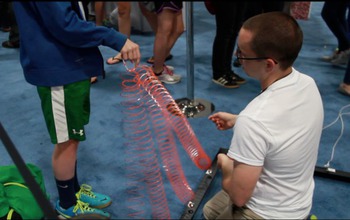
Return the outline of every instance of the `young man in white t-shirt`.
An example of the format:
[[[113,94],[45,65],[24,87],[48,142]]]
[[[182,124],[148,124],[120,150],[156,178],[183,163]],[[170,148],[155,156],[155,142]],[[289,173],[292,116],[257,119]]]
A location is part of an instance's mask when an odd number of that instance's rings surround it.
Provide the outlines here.
[[[223,176],[222,185],[223,189],[204,205],[203,214],[206,219],[244,218],[263,219],[305,219],[311,210],[314,187],[313,176],[322,129],[324,116],[322,100],[315,81],[310,77],[297,71],[292,66],[302,46],[303,33],[295,19],[283,12],[270,12],[255,16],[245,21],[239,33],[236,55],[246,73],[260,82],[261,93],[247,105],[245,109],[237,115],[223,112],[216,113],[208,117],[216,124],[218,130],[225,130],[233,127],[234,133],[228,154],[218,154],[218,166],[222,171]]]

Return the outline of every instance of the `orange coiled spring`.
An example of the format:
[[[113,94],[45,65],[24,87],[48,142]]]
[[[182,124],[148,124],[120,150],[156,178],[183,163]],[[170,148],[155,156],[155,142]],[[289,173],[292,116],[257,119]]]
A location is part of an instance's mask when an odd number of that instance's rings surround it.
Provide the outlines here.
[[[174,135],[174,131],[186,151],[196,166],[202,169],[207,169],[211,166],[211,161],[202,148],[187,120],[169,93],[155,75],[150,67],[144,66],[129,71],[128,75],[123,79],[122,85],[123,91],[121,95],[127,99],[122,104],[125,108],[124,112],[127,116],[124,118],[125,136],[128,141],[126,154],[127,166],[129,171],[127,175],[130,181],[128,191],[132,197],[129,201],[129,206],[131,212],[130,216],[141,218],[143,213],[140,207],[144,207],[145,195],[139,194],[146,191],[150,199],[150,203],[152,207],[152,217],[166,219],[170,218],[162,177],[157,155],[160,155],[163,169],[171,184],[174,191],[182,203],[186,203],[194,198],[194,194],[186,179],[182,169],[176,148],[176,141]],[[136,184],[143,181],[145,185]]]
[[[201,146],[192,129],[187,119],[178,106],[175,101],[167,90],[154,74],[151,67],[143,66],[144,74],[140,76],[141,83],[145,89],[155,102],[162,112],[164,116],[163,120],[166,120],[168,125],[172,126],[182,145],[193,162],[199,169],[205,170],[209,168],[211,164],[211,160],[205,152]]]

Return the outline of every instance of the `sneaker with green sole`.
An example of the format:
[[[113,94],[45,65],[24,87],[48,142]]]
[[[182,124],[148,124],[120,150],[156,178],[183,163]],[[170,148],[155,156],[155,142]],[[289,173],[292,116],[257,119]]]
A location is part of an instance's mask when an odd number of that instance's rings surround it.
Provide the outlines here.
[[[102,210],[90,207],[89,204],[83,202],[79,200],[78,199],[76,205],[69,208],[65,209],[61,207],[58,200],[55,207],[59,219],[69,219],[73,217],[80,216],[90,216],[92,215],[96,217],[98,216],[98,218],[93,218],[96,219],[110,219],[110,214]]]
[[[85,203],[88,203],[90,207],[101,209],[106,207],[110,205],[112,202],[110,197],[106,195],[98,193],[92,191],[92,187],[90,185],[86,184],[82,184],[80,187],[80,189],[76,194],[77,199]]]

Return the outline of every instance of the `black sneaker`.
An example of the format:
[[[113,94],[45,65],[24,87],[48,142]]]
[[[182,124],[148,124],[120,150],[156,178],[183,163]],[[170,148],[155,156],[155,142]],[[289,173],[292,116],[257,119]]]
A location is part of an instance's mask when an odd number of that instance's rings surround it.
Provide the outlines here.
[[[238,88],[239,86],[236,81],[235,81],[230,77],[227,75],[225,75],[217,79],[212,79],[213,82],[224,87],[229,88]]]
[[[235,73],[233,72],[231,72],[230,76],[231,76],[233,81],[234,81],[238,84],[240,85],[246,83],[246,80]]]

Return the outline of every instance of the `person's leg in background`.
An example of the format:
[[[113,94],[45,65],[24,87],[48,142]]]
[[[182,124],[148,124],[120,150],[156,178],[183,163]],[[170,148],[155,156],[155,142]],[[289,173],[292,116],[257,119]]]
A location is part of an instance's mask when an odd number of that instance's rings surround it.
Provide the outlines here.
[[[347,5],[347,15],[346,19],[347,23],[348,35],[347,34],[349,40],[350,38],[350,2],[348,2]]]
[[[95,24],[99,26],[102,26],[103,24],[103,22],[106,16],[105,13],[105,2],[103,1],[91,1],[93,2],[90,2],[94,4],[95,18]],[[97,77],[92,77],[90,80],[91,84],[97,83],[98,79]]]
[[[265,12],[278,11],[284,11],[289,14],[289,6],[288,2],[282,1],[246,1],[246,9],[243,16],[243,22],[251,17]],[[233,63],[233,66],[238,67],[240,66],[240,64],[236,58]]]
[[[6,1],[0,1],[0,25],[1,31],[5,32],[9,32],[11,28],[10,18],[9,11],[9,6],[10,2]]]
[[[346,11],[348,7],[347,1],[335,1],[329,0],[325,2],[321,12],[321,16],[331,31],[337,39],[338,47],[336,51],[332,55],[327,57],[323,57],[323,60],[328,61],[335,65],[343,65],[347,63],[350,55],[350,41],[348,35],[348,27],[349,25],[346,18]]]
[[[154,42],[154,59],[153,70],[160,80],[165,83],[172,84],[178,83],[181,79],[180,75],[175,75],[167,66],[166,68],[165,61],[167,56],[179,37],[184,31],[184,27],[182,13],[182,1],[175,1],[171,2],[154,2],[160,5],[156,6],[157,16],[157,30]]]
[[[118,31],[128,36],[128,38],[130,38],[131,32],[131,2],[119,2],[118,0],[117,4],[118,10]],[[112,57],[107,60],[107,64],[113,65],[121,62],[121,55],[122,54],[118,53],[117,56]]]
[[[155,11],[155,6],[154,2],[147,2],[146,4],[143,2],[139,2],[139,7],[141,12],[148,22],[152,30],[156,35],[157,31],[157,25],[158,27],[157,19],[157,15]],[[151,56],[147,61],[147,63],[153,64],[154,62],[154,56]],[[166,57],[165,61],[172,59],[173,55],[172,56],[169,50],[169,54]]]
[[[139,2],[139,7],[142,14],[145,17],[149,24],[153,32],[156,33],[157,29],[157,16],[155,12],[155,8],[154,2],[147,2],[147,4],[144,3],[146,2]]]
[[[16,20],[12,7],[12,2],[9,2],[8,8],[10,23],[10,28],[9,37],[7,41],[2,42],[2,46],[5,48],[18,48],[20,47],[19,38],[19,32]]]
[[[129,2],[119,2],[118,0],[117,4],[118,8],[118,31],[128,36],[128,38],[130,38],[131,30],[131,3]]]
[[[291,5],[291,2],[287,1],[284,1],[283,12],[288,14],[291,15],[290,9]]]
[[[94,3],[95,17],[95,21],[96,25],[101,26],[103,25],[103,21],[105,18],[105,2],[103,1],[95,1]]]
[[[267,12],[278,11],[283,11],[285,7],[285,2],[283,1],[247,1],[246,5],[247,4],[244,17],[244,21],[251,17],[252,17],[261,13]]]
[[[267,12],[278,11],[283,11],[285,6],[285,2],[283,1],[263,1],[262,4],[262,8],[263,12]]]
[[[237,75],[232,69],[232,62],[237,36],[243,20],[244,10],[245,12],[246,3],[237,1],[214,1],[213,3],[216,10],[215,18],[216,24],[216,33],[213,44],[212,60],[213,82],[214,82],[227,88],[238,88],[240,83],[241,84],[246,81]]]
[[[262,7],[263,9],[262,2],[263,1],[247,1],[246,4],[246,9],[244,13],[243,19],[244,21],[251,17],[252,17],[258,14],[262,13]]]
[[[343,80],[343,81],[340,85],[338,89],[339,92],[345,95],[350,96],[350,56],[349,58],[346,69],[345,74]]]

